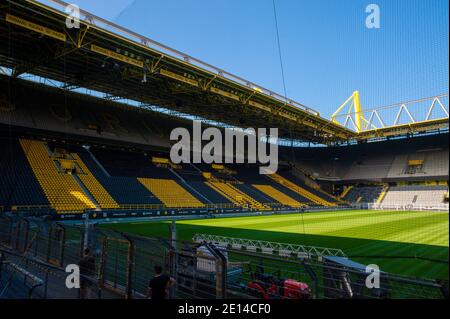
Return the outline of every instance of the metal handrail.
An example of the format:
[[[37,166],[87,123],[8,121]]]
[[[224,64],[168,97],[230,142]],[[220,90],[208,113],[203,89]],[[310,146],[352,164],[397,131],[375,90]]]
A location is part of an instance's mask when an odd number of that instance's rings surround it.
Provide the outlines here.
[[[274,242],[241,238],[236,238],[206,234],[196,234],[192,237],[194,242],[220,243],[232,246],[246,247],[249,251],[249,247],[261,249],[264,252],[268,253],[276,250],[280,254],[304,254],[304,256],[315,256],[319,257],[324,256],[337,256],[346,257],[345,253],[340,249],[313,246],[309,246],[286,243]]]
[[[171,207],[161,204],[124,204],[119,206],[119,208],[110,208],[90,209],[85,210],[91,212],[123,211],[146,210],[172,210],[195,209],[216,209],[239,208],[248,208],[248,206],[239,205],[232,203],[222,203],[220,204],[205,204],[201,207],[186,206],[178,207]],[[19,211],[31,211],[36,209],[41,210],[50,210],[57,211],[50,206],[46,205],[16,205],[11,207],[12,212]],[[273,208],[278,208],[285,207],[283,204],[279,203],[263,203]],[[82,213],[85,211],[60,211],[58,213],[63,214],[77,213]]]
[[[12,211],[23,210],[44,209],[46,209],[53,210],[53,208],[49,205],[14,205],[10,207]]]

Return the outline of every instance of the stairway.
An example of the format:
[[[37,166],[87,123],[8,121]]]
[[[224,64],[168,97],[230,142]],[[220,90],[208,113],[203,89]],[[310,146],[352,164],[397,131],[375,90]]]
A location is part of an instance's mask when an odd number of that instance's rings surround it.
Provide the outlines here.
[[[253,209],[264,210],[270,210],[270,207],[259,202],[254,199],[248,195],[244,193],[229,183],[220,182],[216,181],[210,181],[205,183],[207,185],[235,204],[245,207],[249,206],[248,207]]]
[[[98,202],[96,201],[94,197],[89,191],[83,183],[77,174],[72,174],[74,175],[71,175],[83,191],[83,192],[88,199],[95,205],[95,209],[98,210],[100,210],[100,206]]]
[[[78,174],[78,176],[81,181],[87,189],[92,195],[98,203],[101,208],[106,209],[115,209],[121,207],[117,203],[95,177],[81,159],[78,154],[74,153],[70,153],[83,172],[83,174]]]
[[[350,191],[354,186],[352,185],[348,186],[344,189],[344,190],[340,196],[341,199],[345,198],[345,197]]]
[[[296,208],[300,207],[304,207],[307,205],[302,204],[294,199],[276,189],[269,185],[258,185],[254,184],[256,185],[251,185],[271,198],[284,205]]]
[[[198,196],[200,197],[206,202],[210,204],[214,204],[200,192],[198,191],[192,186],[183,178],[173,169],[169,167],[169,171],[176,176],[183,185],[188,188],[194,193]]]
[[[144,186],[162,202],[166,207],[173,208],[199,208],[206,206],[202,203],[190,193],[181,186],[175,181],[170,179],[162,179],[142,178],[138,178],[138,181]]]
[[[389,185],[385,185],[381,193],[376,202],[376,204],[381,204],[386,196],[386,195],[389,190]]]
[[[312,202],[326,207],[334,207],[338,205],[334,203],[331,203],[316,195],[297,185],[283,177],[277,174],[269,174],[271,175],[266,175],[270,178],[281,185],[282,185],[293,191],[306,198]]]

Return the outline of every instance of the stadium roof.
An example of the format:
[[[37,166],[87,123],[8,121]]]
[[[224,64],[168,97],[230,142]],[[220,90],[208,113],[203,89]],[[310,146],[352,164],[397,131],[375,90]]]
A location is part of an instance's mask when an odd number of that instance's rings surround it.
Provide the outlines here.
[[[47,0],[48,5],[32,0],[9,0],[1,7],[0,24],[0,66],[12,69],[12,77],[18,77],[23,74],[31,74],[62,82],[67,90],[85,88],[105,93],[111,99],[127,99],[138,101],[149,108],[158,106],[237,127],[277,127],[281,138],[295,139],[327,144],[383,136],[403,134],[433,125],[438,129],[445,125],[444,121],[411,126],[374,130],[359,134],[341,124],[322,118],[317,111],[234,75],[103,19],[81,10],[80,28],[70,28],[66,26],[67,13],[62,11],[68,4],[58,0]]]

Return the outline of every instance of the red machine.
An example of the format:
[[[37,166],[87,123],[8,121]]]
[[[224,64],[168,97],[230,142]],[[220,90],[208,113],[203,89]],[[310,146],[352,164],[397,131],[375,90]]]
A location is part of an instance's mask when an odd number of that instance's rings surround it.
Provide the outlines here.
[[[263,299],[308,299],[311,295],[311,291],[308,285],[293,279],[284,279],[277,275],[270,275],[264,274],[263,268],[260,265],[255,272],[250,272],[252,281],[248,282],[247,287],[251,294]]]

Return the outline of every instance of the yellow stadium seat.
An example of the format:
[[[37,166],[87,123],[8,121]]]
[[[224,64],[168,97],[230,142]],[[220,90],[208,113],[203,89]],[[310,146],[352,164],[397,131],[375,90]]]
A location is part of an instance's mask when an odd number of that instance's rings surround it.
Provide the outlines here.
[[[206,206],[202,203],[186,190],[181,186],[173,180],[167,179],[138,178],[138,181],[143,185],[161,201],[166,207],[173,208],[198,208]]]
[[[244,193],[229,183],[220,182],[216,181],[209,181],[211,182],[206,182],[206,186],[207,185],[229,200],[235,204],[242,206],[247,206],[250,208],[261,210],[270,210],[270,207],[259,202],[254,199],[248,195]]]
[[[106,190],[97,180],[84,163],[81,159],[78,154],[72,152],[72,156],[76,161],[76,162],[82,170],[84,174],[78,174],[78,176],[82,182],[92,195],[95,199],[102,209],[113,209],[121,207],[117,203]]]
[[[299,202],[269,185],[253,185],[255,188],[282,204],[288,206],[297,208],[300,207],[304,207],[305,205]]]
[[[327,207],[333,207],[338,205],[334,203],[331,203],[318,196],[299,186],[285,178],[277,174],[269,174],[271,175],[266,175],[275,181],[276,182],[286,187],[314,203]]]
[[[81,212],[87,209],[96,209],[95,205],[84,192],[72,176],[67,174],[63,174],[59,172],[56,165],[50,156],[43,142],[22,139],[20,142],[32,169],[45,194],[48,199],[51,206],[58,212],[65,212],[70,211],[77,212]]]

